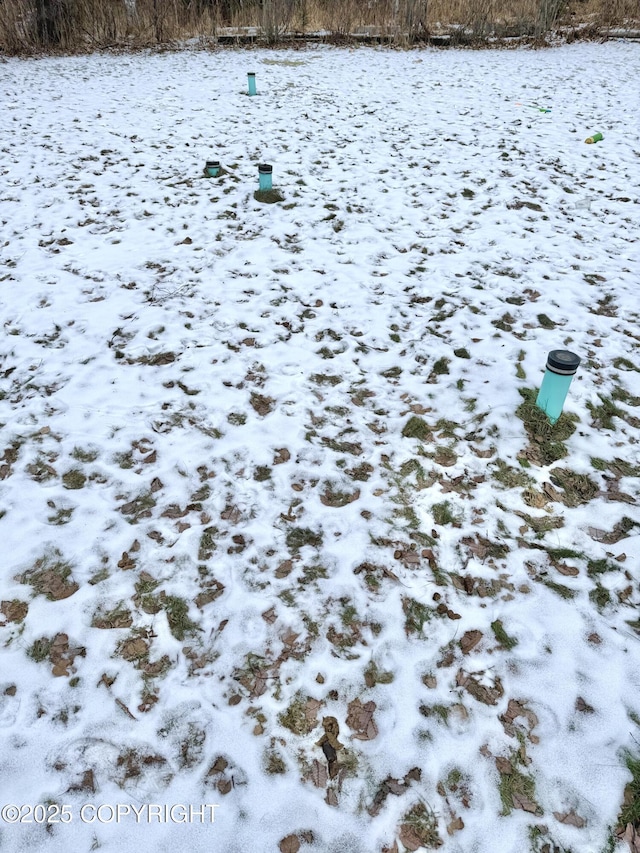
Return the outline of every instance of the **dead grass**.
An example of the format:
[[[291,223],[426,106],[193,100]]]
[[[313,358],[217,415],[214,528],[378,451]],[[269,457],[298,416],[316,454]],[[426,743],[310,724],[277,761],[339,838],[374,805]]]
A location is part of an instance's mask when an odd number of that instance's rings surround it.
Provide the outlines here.
[[[254,199],[260,203],[267,204],[275,204],[284,201],[285,197],[280,191],[276,189],[270,190],[258,190],[254,192]]]
[[[631,780],[625,787],[622,806],[618,819],[618,825],[620,832],[624,831],[629,824],[637,830],[640,829],[640,758],[628,751],[624,755],[625,764],[631,775]]]
[[[340,484],[334,482],[326,481],[323,485],[323,491],[320,496],[320,500],[323,505],[336,508],[344,507],[358,500],[360,493],[359,489],[352,490],[347,488],[342,488]]]
[[[96,460],[99,456],[99,452],[96,448],[85,449],[76,446],[72,452],[71,455],[76,461],[84,463],[90,463]]]
[[[306,528],[295,527],[288,532],[286,538],[286,544],[291,550],[297,552],[304,546],[319,547],[322,545],[323,537],[322,533],[318,533]]]
[[[496,758],[496,764],[500,774],[499,787],[499,793],[502,805],[502,816],[508,816],[515,808],[538,816],[544,814],[535,799],[535,781],[533,777],[523,772],[521,768],[522,758],[520,751],[515,751],[507,758]]]
[[[156,505],[156,501],[151,491],[145,491],[135,498],[122,505],[119,510],[123,515],[127,516],[127,520],[132,524],[136,524],[145,519],[151,518],[152,514],[152,510]]]
[[[502,459],[496,459],[496,469],[492,473],[492,477],[507,488],[514,488],[518,487],[525,488],[535,483],[534,479],[523,470],[515,468],[506,464]]]
[[[555,424],[551,424],[546,414],[536,406],[537,390],[520,388],[519,391],[524,401],[515,412],[522,421],[530,441],[529,447],[524,451],[524,455],[531,461],[539,465],[548,465],[566,456],[568,452],[565,442],[575,431],[578,419],[576,415],[563,412]]]
[[[152,615],[159,612],[162,608],[162,604],[159,595],[154,594],[159,582],[152,577],[148,572],[142,571],[139,576],[138,580],[135,584],[136,593],[133,598],[133,603],[146,613]]]
[[[571,589],[566,586],[553,581],[549,579],[542,579],[543,584],[562,598],[566,600],[572,600],[577,595],[576,591]]]
[[[509,651],[519,644],[517,639],[508,635],[501,620],[496,620],[490,624],[497,642],[506,650]]]
[[[266,751],[263,758],[263,766],[266,773],[270,775],[280,775],[286,773],[287,767],[282,755],[276,750],[272,748],[272,749]]]
[[[387,671],[381,671],[373,660],[372,660],[365,670],[364,675],[365,683],[367,687],[371,688],[378,684],[389,684],[393,682],[395,673]]]
[[[443,842],[438,833],[438,821],[433,811],[423,802],[419,802],[402,816],[399,829],[399,837],[402,844],[409,850],[417,850],[420,846],[432,849],[436,849],[442,846]]]
[[[598,405],[588,402],[587,407],[592,414],[594,427],[601,429],[605,429],[616,431],[617,428],[614,419],[615,418],[625,421],[631,425],[636,426],[640,425],[640,420],[632,416],[623,409],[615,404],[613,399],[600,394],[600,404]]]
[[[99,611],[92,617],[92,627],[103,629],[126,628],[131,627],[133,620],[130,612],[121,601],[116,607],[111,610],[106,612]]]
[[[144,662],[148,660],[149,650],[149,642],[147,636],[147,631],[143,629],[135,629],[128,638],[121,641],[116,648],[116,654],[120,656],[125,660],[133,663],[137,666],[141,666]]]
[[[301,736],[309,734],[318,724],[316,715],[319,704],[308,698],[306,699],[299,695],[294,698],[285,711],[280,714],[278,718],[280,724],[296,735]]]
[[[410,438],[416,438],[424,442],[428,442],[433,441],[433,436],[430,428],[424,419],[414,415],[408,421],[405,425],[402,431],[402,436]]]
[[[1,601],[0,604],[0,611],[3,615],[7,623],[9,622],[20,623],[24,620],[28,612],[28,603],[17,599]]]
[[[73,490],[82,489],[86,483],[87,477],[80,469],[75,468],[63,473],[62,480],[63,484],[66,489]]]
[[[36,662],[42,662],[48,659],[53,644],[53,640],[45,637],[41,637],[33,642],[27,651],[27,655]]]
[[[402,605],[405,616],[405,631],[407,635],[416,634],[421,637],[423,636],[423,626],[432,619],[433,609],[411,597],[405,596],[402,600]]]
[[[189,607],[187,602],[183,599],[177,596],[162,596],[161,602],[166,614],[170,630],[173,636],[179,641],[183,641],[187,634],[191,634],[197,631],[201,630],[198,624],[192,621],[189,617]]]
[[[440,526],[451,525],[456,526],[460,526],[461,516],[455,513],[454,512],[449,500],[434,504],[431,508],[431,512],[433,517],[434,523]]]
[[[49,600],[58,600],[70,597],[79,589],[79,585],[71,578],[72,564],[64,559],[61,552],[56,549],[52,549],[36,561],[32,567],[19,576],[18,580],[22,583],[32,585],[35,594],[45,595]]]
[[[166,784],[173,775],[165,758],[159,754],[143,753],[134,748],[125,748],[118,757],[116,762],[117,772],[116,782],[121,788],[125,788],[129,780],[141,778],[152,768],[162,769],[162,775]]]
[[[53,453],[49,453],[39,452],[34,462],[27,465],[25,470],[37,483],[44,483],[56,477],[57,473],[52,463],[57,459],[57,454]]]
[[[560,487],[563,491],[561,497],[564,504],[568,507],[576,507],[588,503],[595,497],[598,492],[598,487],[588,475],[577,473],[568,468],[554,468],[550,473],[550,479],[553,484]]]

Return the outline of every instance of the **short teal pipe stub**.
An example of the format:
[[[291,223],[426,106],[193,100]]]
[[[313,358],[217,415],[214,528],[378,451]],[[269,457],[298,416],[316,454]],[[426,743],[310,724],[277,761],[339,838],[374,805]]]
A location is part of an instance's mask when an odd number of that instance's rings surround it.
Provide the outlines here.
[[[253,96],[257,94],[256,85],[255,72],[248,72],[248,95]]]
[[[209,177],[217,177],[220,172],[220,162],[215,160],[207,160],[205,167],[205,175]]]
[[[546,413],[551,423],[555,424],[559,418],[573,377],[580,363],[580,357],[574,353],[566,350],[554,350],[549,353],[547,360],[545,374],[536,401],[536,406]]]
[[[272,189],[272,173],[273,169],[272,165],[266,164],[259,164],[258,170],[259,174],[259,187],[260,191],[267,191]]]

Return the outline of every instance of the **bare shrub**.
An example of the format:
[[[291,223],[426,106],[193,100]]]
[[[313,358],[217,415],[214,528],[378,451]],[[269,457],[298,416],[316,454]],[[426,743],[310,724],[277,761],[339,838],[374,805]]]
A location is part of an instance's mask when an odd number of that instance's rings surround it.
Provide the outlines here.
[[[295,15],[297,4],[297,0],[262,0],[261,19],[261,23],[262,31],[268,44],[274,44],[279,42],[284,34],[290,31],[292,21]]]

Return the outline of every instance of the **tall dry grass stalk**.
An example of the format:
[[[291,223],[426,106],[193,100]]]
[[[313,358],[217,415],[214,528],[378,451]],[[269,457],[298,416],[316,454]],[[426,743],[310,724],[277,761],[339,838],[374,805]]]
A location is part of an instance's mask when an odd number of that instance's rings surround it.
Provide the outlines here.
[[[247,0],[0,0],[0,51],[10,54],[55,50],[74,51],[118,46],[134,48],[157,44],[169,44],[191,39],[214,40],[229,27],[250,27],[261,41],[277,45],[286,35],[320,33],[335,39],[359,37],[384,38],[398,45],[411,45],[439,34],[448,34],[452,43],[482,42],[491,37],[525,36],[542,39],[560,25],[577,29],[579,25],[590,25],[594,34],[615,27],[640,27],[640,0],[366,0]]]

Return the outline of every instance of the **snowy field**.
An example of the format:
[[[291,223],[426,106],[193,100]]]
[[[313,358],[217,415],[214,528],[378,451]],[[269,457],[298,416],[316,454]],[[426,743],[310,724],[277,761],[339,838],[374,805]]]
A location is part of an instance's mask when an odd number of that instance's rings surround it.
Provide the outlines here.
[[[163,851],[377,853],[439,847],[447,853],[601,853],[629,848],[614,839],[630,774],[624,756],[640,754],[640,443],[638,45],[614,42],[539,50],[463,51],[313,48],[6,60],[0,64],[1,430],[0,463],[0,806],[0,851]],[[582,358],[560,421],[552,429],[532,403],[552,349],[570,349]],[[258,163],[271,163],[278,204],[257,200]],[[220,178],[203,177],[205,159],[221,160]],[[247,96],[247,71],[256,71],[258,96]]]

